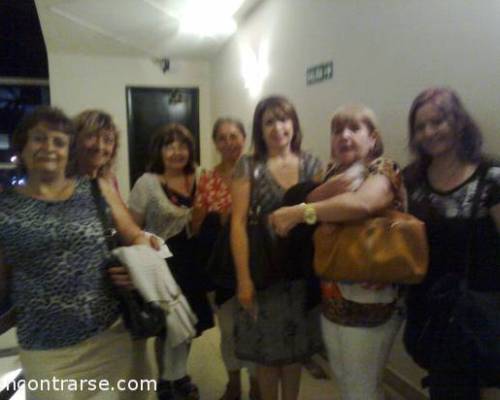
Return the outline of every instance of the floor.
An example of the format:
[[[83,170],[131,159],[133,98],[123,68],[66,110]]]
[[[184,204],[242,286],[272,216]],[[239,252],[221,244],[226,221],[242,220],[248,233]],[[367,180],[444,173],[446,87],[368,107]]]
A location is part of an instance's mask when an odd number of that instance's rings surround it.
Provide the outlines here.
[[[201,394],[201,400],[218,400],[224,391],[226,380],[226,375],[219,348],[220,335],[217,328],[213,328],[206,332],[199,338],[194,341],[188,368],[193,380],[199,387]],[[338,393],[333,379],[321,380],[314,379],[307,371],[303,370],[301,381],[300,400],[327,400],[339,399]],[[243,385],[244,389],[242,400],[248,400],[248,380],[244,379]],[[331,376],[331,374],[326,363],[319,356],[314,359],[323,366],[327,373]]]

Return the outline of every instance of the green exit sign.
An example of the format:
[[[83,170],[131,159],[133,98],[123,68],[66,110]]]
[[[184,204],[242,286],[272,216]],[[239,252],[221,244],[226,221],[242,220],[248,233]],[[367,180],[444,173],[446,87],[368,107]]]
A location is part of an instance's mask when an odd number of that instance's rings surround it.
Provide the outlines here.
[[[320,64],[307,68],[306,75],[306,79],[307,85],[311,85],[325,80],[332,79],[333,75],[333,61],[328,62]]]

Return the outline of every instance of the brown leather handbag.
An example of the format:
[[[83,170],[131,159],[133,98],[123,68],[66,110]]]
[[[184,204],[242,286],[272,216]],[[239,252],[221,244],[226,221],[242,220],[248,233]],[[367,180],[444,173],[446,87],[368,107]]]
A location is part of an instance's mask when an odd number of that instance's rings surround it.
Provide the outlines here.
[[[339,281],[414,284],[421,282],[427,273],[428,263],[428,244],[424,223],[409,214],[392,210],[387,210],[379,216],[354,222],[333,224],[327,223],[320,224],[314,234],[314,268],[317,275],[323,279]]]

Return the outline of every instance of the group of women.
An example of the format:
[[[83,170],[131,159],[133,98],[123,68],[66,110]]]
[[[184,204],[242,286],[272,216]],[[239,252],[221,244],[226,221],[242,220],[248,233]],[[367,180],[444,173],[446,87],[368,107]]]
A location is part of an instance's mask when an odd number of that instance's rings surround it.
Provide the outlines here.
[[[198,319],[197,334],[215,325],[207,293],[215,289],[215,307],[221,333],[221,353],[230,379],[221,400],[241,399],[240,370],[246,366],[251,374],[250,399],[298,399],[301,365],[324,346],[343,400],[382,400],[382,375],[394,338],[406,314],[406,344],[411,347],[433,305],[426,302],[431,285],[446,273],[463,274],[469,240],[477,244],[473,251],[488,259],[488,269],[474,271],[471,287],[500,292],[500,165],[481,155],[482,135],[456,94],[448,88],[430,88],[416,96],[409,115],[409,146],[416,160],[402,172],[393,160],[383,157],[382,137],[373,111],[362,105],[347,105],[336,109],[330,124],[331,164],[325,171],[317,158],[301,150],[302,132],[296,110],[287,98],[270,96],[257,103],[252,126],[253,154],[242,156],[246,135],[241,122],[223,117],[214,124],[213,139],[222,161],[213,169],[197,175],[192,134],[181,124],[169,124],[159,128],[152,140],[148,171],[135,182],[126,208],[111,170],[118,143],[118,132],[109,115],[99,111],[85,111],[71,121],[59,109],[41,108],[26,118],[16,131],[14,144],[27,175],[27,185],[0,193],[0,230],[1,296],[8,291],[15,305],[22,364],[27,378],[60,377],[107,378],[110,382],[153,375],[143,341],[131,341],[122,323],[112,286],[131,287],[130,279],[124,267],[109,264],[109,255],[91,191],[92,179],[96,178],[123,243],[158,245],[145,237],[143,229],[164,239],[174,256],[167,263]],[[342,223],[368,218],[387,209],[409,211],[426,223],[430,247],[430,272],[422,284],[406,288],[395,285],[322,281],[316,286],[310,273],[285,273],[286,265],[275,266],[282,273],[264,287],[255,285],[252,256],[257,250],[249,230],[256,213],[263,216],[271,247],[279,248],[299,225],[321,222]],[[230,245],[235,263],[236,286],[232,289],[213,285],[197,253],[196,236],[210,217],[223,224],[230,221]],[[190,345],[170,348],[164,339],[157,339],[156,350],[159,378],[158,394],[159,399],[199,399],[199,391],[186,372]],[[477,377],[456,368],[437,364],[428,367],[431,399],[481,399],[481,385]],[[483,241],[468,236],[468,218],[481,170],[486,178],[478,215]],[[284,200],[295,186],[312,181],[311,190],[303,203],[285,206]],[[36,398],[66,399],[93,398],[94,392],[35,394]],[[147,398],[152,394],[146,391],[138,393],[106,393],[106,398]],[[286,254],[274,262],[286,264]]]

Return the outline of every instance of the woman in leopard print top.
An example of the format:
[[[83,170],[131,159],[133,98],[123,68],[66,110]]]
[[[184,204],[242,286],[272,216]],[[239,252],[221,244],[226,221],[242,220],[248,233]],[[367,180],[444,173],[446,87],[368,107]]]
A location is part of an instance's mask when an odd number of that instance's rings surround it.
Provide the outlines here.
[[[8,190],[0,194],[0,300],[6,295],[6,274],[10,273],[10,296],[17,313],[17,334],[20,347],[20,358],[26,379],[96,379],[106,379],[114,386],[119,379],[148,378],[146,369],[138,372],[140,355],[136,354],[130,337],[119,317],[119,305],[112,293],[107,267],[109,255],[103,230],[91,190],[91,182],[86,178],[77,179],[67,176],[66,172],[74,129],[72,122],[58,109],[43,106],[26,118],[14,134],[14,146],[19,155],[27,176],[27,185]],[[147,240],[129,215],[122,202],[107,182],[99,180],[100,189],[112,213],[115,224],[123,242],[129,244],[148,244]],[[79,391],[59,390],[42,390],[29,392],[38,399],[74,400],[93,398],[97,392],[88,386]],[[105,394],[108,399],[147,398],[148,392],[115,392]]]

